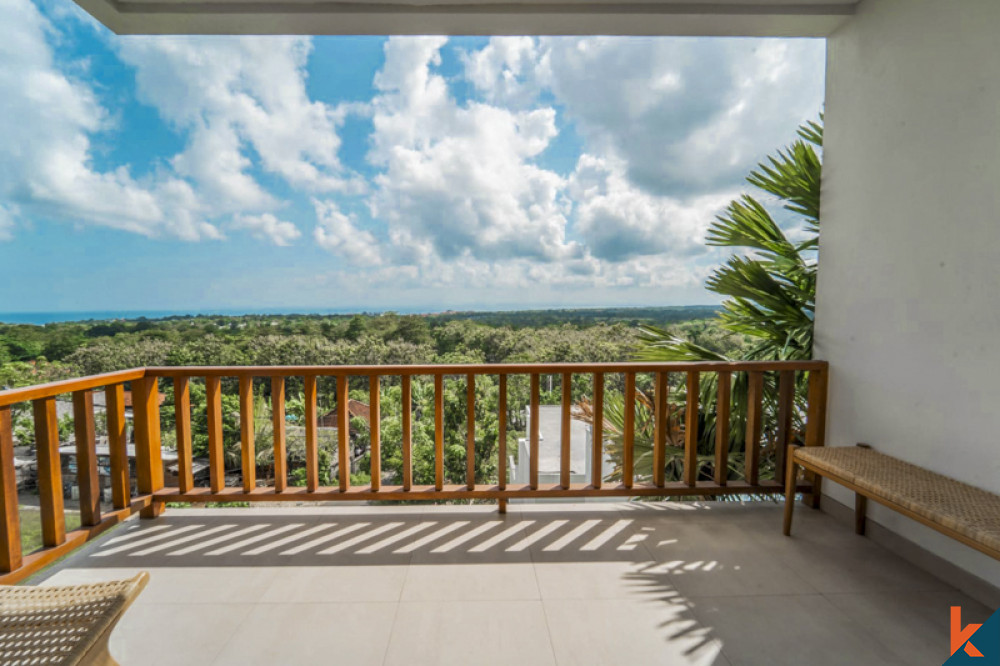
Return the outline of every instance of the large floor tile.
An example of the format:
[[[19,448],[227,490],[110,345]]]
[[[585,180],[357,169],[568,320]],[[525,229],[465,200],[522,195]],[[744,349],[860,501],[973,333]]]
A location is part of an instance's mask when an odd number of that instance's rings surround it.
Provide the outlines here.
[[[405,602],[400,604],[385,661],[386,666],[413,666],[419,664],[442,666],[456,665],[497,666],[550,666],[555,663],[541,601],[471,601],[467,602]]]
[[[568,666],[603,666],[628,663],[686,666],[729,664],[721,653],[721,643],[692,616],[681,599],[648,599],[639,600],[616,599],[596,600],[543,600],[553,646],[558,664]]]
[[[381,664],[385,654],[396,610],[396,603],[353,603],[348,605],[333,603],[294,603],[290,604],[259,604],[253,608],[213,661],[179,661],[175,663],[210,663],[218,665],[277,664],[350,664],[354,666],[373,666]]]
[[[825,666],[902,664],[896,656],[862,627],[820,595],[788,595],[771,597],[715,597],[690,599],[694,615],[721,642],[725,656],[735,665],[809,664],[813,666]]]
[[[273,568],[270,583],[260,599],[262,603],[370,602],[377,601],[397,602],[400,598],[408,568],[404,566],[377,566],[329,567],[310,566]]]
[[[543,599],[624,599],[635,598],[645,593],[644,586],[636,583],[633,577],[652,564],[648,562],[539,562],[534,565],[540,594]]]
[[[251,604],[194,604],[182,607],[172,604],[137,604],[128,609],[112,634],[109,645],[113,657],[123,665],[170,666],[181,664],[210,664],[240,627],[253,608]]]
[[[495,563],[411,565],[402,592],[402,601],[477,601],[500,600],[538,600],[540,596],[533,565],[528,561],[521,563]]]

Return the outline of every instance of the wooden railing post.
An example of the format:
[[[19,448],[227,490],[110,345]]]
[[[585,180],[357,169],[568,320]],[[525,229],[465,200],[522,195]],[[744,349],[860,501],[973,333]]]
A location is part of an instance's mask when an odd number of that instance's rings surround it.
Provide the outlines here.
[[[498,486],[500,490],[505,490],[507,483],[507,380],[507,375],[499,374],[498,417]]]
[[[719,371],[717,378],[718,391],[717,396],[716,430],[714,482],[720,486],[726,486],[728,477],[728,461],[730,441],[731,391],[731,373],[727,371]]]
[[[370,397],[369,407],[370,441],[370,462],[371,490],[376,491],[380,490],[381,478],[381,434],[380,377],[374,374],[370,379],[369,393]]]
[[[529,486],[533,490],[538,488],[539,463],[538,459],[540,446],[539,413],[540,391],[539,374],[531,374],[530,379],[529,420]]]
[[[304,381],[305,454],[306,458],[306,486],[308,492],[315,492],[318,488],[318,424],[317,401],[317,380],[315,376],[305,376]],[[340,403],[344,402],[342,390],[346,394],[346,377],[342,378],[338,377],[338,411],[337,416],[338,434],[347,432],[341,417]],[[346,490],[346,485],[343,481],[346,462],[346,447],[338,446],[338,462],[341,479],[341,491]],[[346,401],[342,412],[346,415]],[[345,380],[342,387],[341,379]]]
[[[779,386],[775,459],[776,479],[780,479],[784,483],[785,476],[779,472],[786,469],[785,461],[792,431],[792,413],[794,408],[795,388],[795,373],[791,371],[780,371],[779,376]]]
[[[603,456],[604,392],[604,373],[596,371],[593,375],[593,395],[592,452],[591,486],[595,489],[601,489],[603,477]]]
[[[438,373],[434,378],[434,412],[435,424],[434,433],[435,437],[434,444],[434,450],[435,490],[443,490],[444,468],[444,376]]]
[[[161,447],[160,412],[158,382],[157,377],[146,377],[132,382],[133,412],[133,419],[135,431],[135,455],[138,490],[140,494],[152,494],[161,489],[164,481]],[[163,502],[152,502],[139,513],[144,518],[152,518],[160,514],[163,508]]]
[[[699,374],[697,370],[690,370],[687,374],[685,432],[685,451],[683,476],[685,484],[690,487],[696,487],[698,472],[697,468],[699,409]]]
[[[210,488],[213,493],[219,493],[225,485],[225,469],[223,435],[223,423],[221,397],[221,385],[220,378],[215,376],[207,376],[206,381],[207,429],[209,452]]]
[[[759,475],[761,438],[763,422],[763,374],[759,372],[750,372],[748,380],[747,416],[745,446],[745,476],[747,483],[753,486],[758,485]]]
[[[9,573],[21,567],[22,561],[19,509],[10,407],[4,405],[0,410],[0,573]]]
[[[402,432],[403,490],[408,491],[412,488],[412,378],[408,375],[403,375],[401,383],[401,396]]]
[[[562,388],[561,401],[560,477],[560,487],[569,489],[570,485],[571,430],[572,386],[572,374],[563,372],[561,379]]]
[[[275,482],[275,492],[280,493],[286,489],[287,479],[285,411],[285,378],[280,376],[272,377],[271,386],[271,399],[273,440],[273,461]]]
[[[653,484],[658,487],[663,487],[665,483],[665,464],[666,440],[668,425],[667,420],[668,398],[668,375],[664,372],[658,372],[655,376],[654,401],[654,434],[652,464],[653,468],[652,473]]]
[[[131,481],[130,466],[127,448],[127,437],[124,398],[124,388],[122,384],[116,384],[105,388],[107,426],[110,458],[110,484],[112,492],[112,500],[114,509],[119,510],[129,507],[131,502]]]
[[[176,448],[178,459],[178,486],[181,492],[186,492],[193,488],[193,455],[190,419],[190,401],[189,378],[184,377],[174,379],[175,430],[176,436]]]
[[[241,470],[244,493],[251,493],[256,486],[256,462],[255,437],[253,382],[252,376],[240,376],[239,381],[241,450]]]
[[[346,492],[350,487],[350,433],[349,390],[349,377],[341,374],[337,379],[337,416],[338,438],[338,466],[339,486],[340,492]],[[318,466],[318,462],[314,464],[314,469]],[[312,394],[315,396],[315,389]],[[318,484],[317,480],[314,485]]]
[[[99,524],[101,520],[100,499],[100,490],[96,451],[96,443],[92,393],[88,390],[73,392],[75,440],[76,438],[77,479],[79,494],[81,525],[90,527]]]
[[[805,439],[805,446],[823,446],[825,442],[828,379],[827,370],[809,370],[807,419]],[[822,477],[814,474],[810,474],[813,489],[811,493],[804,495],[803,500],[809,506],[818,509],[820,505]]]
[[[33,401],[35,439],[43,545],[49,547],[60,545],[65,541],[65,527],[64,504],[59,447],[58,422],[54,396]]]
[[[636,402],[635,373],[625,372],[624,413],[623,452],[623,464],[622,485],[626,488],[632,488],[634,479],[634,450],[635,428],[635,408]]]
[[[471,373],[466,376],[466,393],[467,391],[466,418],[467,433],[466,442],[466,486],[469,491],[475,489],[475,452],[476,435],[475,412],[475,375]]]

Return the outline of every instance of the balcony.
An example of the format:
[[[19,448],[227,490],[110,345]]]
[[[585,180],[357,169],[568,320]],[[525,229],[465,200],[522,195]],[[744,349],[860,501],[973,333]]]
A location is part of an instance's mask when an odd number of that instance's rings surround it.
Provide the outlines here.
[[[304,663],[326,654],[359,663],[615,663],[625,658],[672,664],[785,663],[940,663],[947,655],[947,607],[961,604],[966,622],[986,620],[989,609],[821,512],[804,511],[794,538],[781,536],[781,507],[765,498],[786,492],[780,473],[790,445],[823,446],[828,369],[822,361],[811,362],[619,364],[143,368],[0,392],[2,581],[68,585],[149,570],[153,582],[113,635],[112,650],[124,663]],[[22,553],[11,410],[30,403],[34,417],[42,549]],[[542,379],[559,379],[558,483],[540,483]],[[487,378],[498,388],[496,478],[484,478],[476,464],[485,417],[477,408],[476,386]],[[351,389],[367,388],[371,482],[352,485]],[[336,395],[335,485],[322,485],[319,399],[325,389]],[[572,423],[584,401],[604,434],[588,441],[590,479],[581,483],[573,458]],[[76,463],[70,471],[61,462],[55,398],[72,394]],[[305,416],[303,460],[290,454],[286,388],[302,389]],[[527,416],[521,455],[528,457],[527,483],[514,481],[509,415],[522,409]],[[265,395],[270,407],[270,465],[260,465],[253,397]],[[225,449],[223,394],[239,394],[237,460]],[[416,469],[414,425],[419,418],[432,420],[433,463]],[[106,474],[98,457],[94,391],[104,392],[108,458]],[[209,474],[199,486],[193,444],[194,421],[205,424]],[[463,423],[445,419],[445,393],[456,388],[465,396]],[[820,498],[810,478],[795,481],[805,503],[817,507]],[[67,495],[78,497],[80,528],[67,531]],[[609,439],[605,410],[622,409],[622,429]],[[430,391],[434,409],[420,415],[414,407],[416,391]],[[401,417],[402,431],[382,433],[381,424],[391,410]],[[204,383],[204,414],[191,408],[192,387]],[[396,478],[381,467],[395,453],[403,461]],[[464,446],[459,473],[453,459],[456,430]],[[247,503],[241,508],[189,507],[210,502]],[[126,418],[124,392],[132,391],[132,413]],[[173,404],[161,405],[160,390],[173,392]],[[627,502],[638,497],[687,501]],[[177,476],[167,485],[166,460]],[[177,448],[163,446],[168,431]],[[128,452],[134,450],[134,485]]]
[[[44,575],[43,584],[69,584],[120,577],[142,569],[151,572],[151,583],[112,635],[111,652],[124,664],[313,663],[330,659],[356,664],[612,664],[627,661],[651,664],[939,664],[948,656],[948,606],[961,605],[967,622],[983,622],[991,611],[821,512],[803,511],[795,538],[781,537],[781,505],[760,502],[511,504],[504,515],[488,505],[290,507],[237,509],[170,509],[156,520],[131,522],[85,546]]]

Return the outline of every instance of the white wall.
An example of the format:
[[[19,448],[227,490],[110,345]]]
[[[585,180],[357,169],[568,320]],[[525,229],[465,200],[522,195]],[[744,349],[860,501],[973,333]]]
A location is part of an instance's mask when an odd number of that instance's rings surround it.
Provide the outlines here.
[[[823,197],[817,318],[817,357],[831,361],[828,445],[841,446],[863,441],[886,453],[1000,494],[1000,135],[1000,0],[863,0],[855,17],[829,39]],[[896,514],[873,507],[872,519],[1000,587],[1000,564]],[[829,483],[823,491],[853,506],[852,496]]]

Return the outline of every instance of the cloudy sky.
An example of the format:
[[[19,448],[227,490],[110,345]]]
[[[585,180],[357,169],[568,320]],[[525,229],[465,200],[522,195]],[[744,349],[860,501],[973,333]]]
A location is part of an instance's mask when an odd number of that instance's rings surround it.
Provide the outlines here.
[[[299,308],[422,309],[713,303],[703,278],[725,255],[703,246],[704,232],[716,213],[743,188],[742,177],[763,156],[793,139],[796,125],[819,114],[823,98],[824,42],[811,40],[576,38],[239,38],[115,37],[66,0],[0,0],[0,312],[125,309]]]

